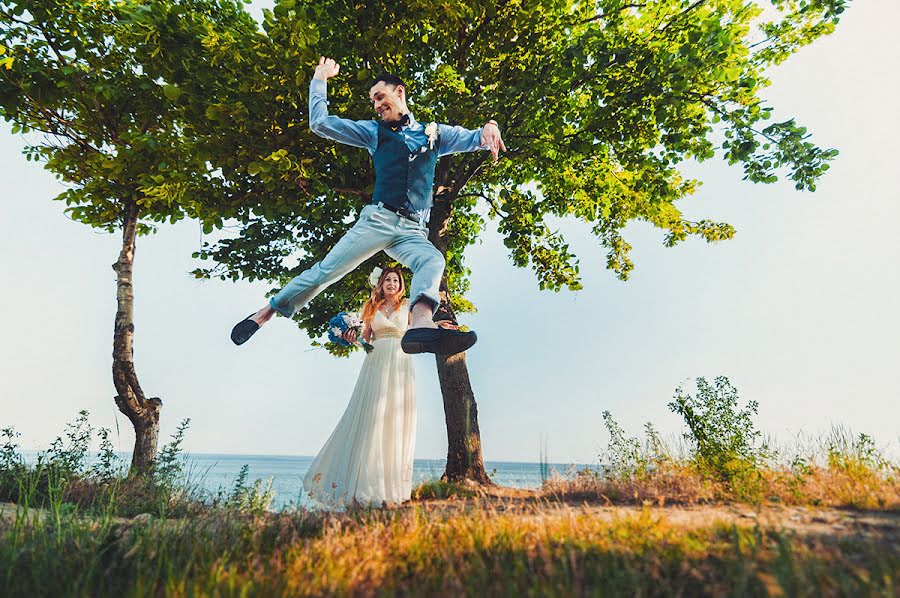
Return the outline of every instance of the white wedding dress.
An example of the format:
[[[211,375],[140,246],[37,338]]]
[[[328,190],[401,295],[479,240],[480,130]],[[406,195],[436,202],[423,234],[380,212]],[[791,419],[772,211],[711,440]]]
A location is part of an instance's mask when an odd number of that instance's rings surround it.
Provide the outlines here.
[[[416,428],[415,382],[411,358],[401,350],[401,339],[408,326],[408,300],[404,300],[389,317],[378,309],[372,321],[374,351],[366,355],[348,406],[333,432],[313,462],[303,481],[304,488],[312,499],[331,507],[342,507],[356,502],[366,505],[380,506],[382,502],[399,503],[410,498],[412,487],[412,473]]]

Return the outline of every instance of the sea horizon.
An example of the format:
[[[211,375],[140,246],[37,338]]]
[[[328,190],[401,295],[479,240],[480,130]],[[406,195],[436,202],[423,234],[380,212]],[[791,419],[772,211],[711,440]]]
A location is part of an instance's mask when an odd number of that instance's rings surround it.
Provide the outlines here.
[[[251,486],[258,480],[262,480],[262,489],[267,488],[271,480],[272,501],[269,509],[276,510],[287,507],[311,507],[316,505],[305,494],[301,481],[316,457],[305,455],[277,455],[234,453],[202,453],[186,451],[177,458],[181,461],[185,483],[211,497],[230,492],[245,465],[248,470],[245,485]],[[587,468],[598,470],[599,464],[485,460],[485,470],[492,481],[503,486],[530,489],[540,488],[545,480],[556,475],[562,475]],[[426,481],[439,479],[443,473],[446,462],[446,458],[415,458],[413,464],[413,483],[414,487]],[[21,454],[27,462],[32,463],[47,450],[22,450]],[[132,453],[115,451],[118,464],[123,469],[129,465]],[[99,456],[95,450],[85,455],[86,468],[99,461]]]

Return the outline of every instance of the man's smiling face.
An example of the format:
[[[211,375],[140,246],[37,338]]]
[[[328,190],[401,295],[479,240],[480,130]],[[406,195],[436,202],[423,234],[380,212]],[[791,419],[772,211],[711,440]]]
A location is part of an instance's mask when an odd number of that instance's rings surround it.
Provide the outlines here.
[[[405,88],[401,85],[394,85],[388,84],[383,81],[379,81],[370,90],[370,99],[373,104],[373,108],[382,120],[391,121],[399,120],[402,116],[408,112],[405,99]]]

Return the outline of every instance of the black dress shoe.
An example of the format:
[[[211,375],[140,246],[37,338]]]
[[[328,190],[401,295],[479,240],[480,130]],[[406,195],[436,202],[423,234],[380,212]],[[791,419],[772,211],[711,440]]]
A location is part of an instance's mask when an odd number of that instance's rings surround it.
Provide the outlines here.
[[[407,354],[432,353],[439,355],[451,355],[465,351],[472,347],[477,340],[477,336],[474,332],[470,332],[440,328],[435,329],[427,328],[415,328],[407,331],[401,341],[401,348]]]
[[[246,342],[261,326],[251,319],[255,312],[234,326],[231,333],[231,339],[236,345],[240,345]]]

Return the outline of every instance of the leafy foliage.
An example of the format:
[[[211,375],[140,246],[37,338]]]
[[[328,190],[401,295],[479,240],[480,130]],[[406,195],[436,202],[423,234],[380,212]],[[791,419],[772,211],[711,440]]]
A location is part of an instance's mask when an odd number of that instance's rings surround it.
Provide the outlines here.
[[[759,443],[761,432],[755,428],[752,418],[758,411],[757,401],[750,401],[741,409],[737,390],[725,376],[718,376],[711,385],[702,376],[696,379],[697,392],[695,396],[685,393],[681,387],[677,388],[675,398],[669,405],[670,410],[683,418],[688,430],[684,435],[692,447],[694,460],[702,471],[713,475],[725,481],[737,481],[756,470],[768,453],[767,447]]]
[[[207,40],[206,54],[184,57],[198,66],[197,76],[212,76],[212,69],[201,72],[198,65],[216,51],[216,45],[209,42],[210,21],[253,24],[236,2],[221,1],[124,3],[107,0],[88,2],[3,0],[0,4],[0,43],[6,62],[0,73],[0,117],[12,123],[12,132],[25,134],[25,158],[39,160],[69,187],[55,199],[65,202],[67,214],[74,220],[111,232],[121,226],[126,205],[139,205],[139,235],[151,232],[157,223],[177,221],[187,216],[204,218],[203,203],[225,195],[226,180],[209,169],[204,157],[185,134],[177,108],[180,91],[146,67],[150,59],[135,43],[137,37],[162,38],[169,32],[146,28],[148,16],[171,7],[183,26],[188,25],[197,46]],[[175,54],[189,49],[170,37],[165,51]]]
[[[732,238],[734,230],[728,223],[686,220],[675,204],[693,194],[699,181],[685,179],[678,170],[684,160],[720,157],[743,168],[748,181],[770,183],[785,175],[800,189],[812,190],[837,152],[814,145],[807,130],[792,118],[766,125],[774,110],[760,99],[768,68],[835,28],[847,0],[802,1],[672,0],[626,3],[621,0],[432,3],[412,0],[386,5],[281,0],[263,14],[262,32],[238,3],[226,0],[64,3],[5,0],[0,4],[0,113],[18,131],[47,133],[24,150],[74,187],[62,194],[72,218],[112,231],[121,217],[121,201],[140,203],[143,233],[159,222],[197,216],[207,232],[227,224],[236,232],[206,243],[196,255],[213,263],[196,271],[196,276],[271,281],[278,286],[325,255],[371,196],[374,175],[368,154],[320,139],[308,131],[306,110],[308,81],[319,55],[336,56],[344,74],[328,84],[332,113],[351,118],[372,118],[367,96],[368,80],[380,70],[391,70],[406,80],[416,118],[478,127],[490,117],[499,120],[510,152],[495,166],[484,153],[445,157],[439,162],[435,184],[437,228],[446,226],[447,283],[457,311],[471,310],[465,252],[484,232],[486,218],[496,219],[514,265],[532,268],[543,290],[580,289],[580,262],[553,223],[565,217],[585,221],[607,252],[607,267],[625,280],[633,268],[623,229],[637,219],[660,228],[669,247],[693,235],[711,242]],[[367,271],[387,260],[379,255],[321,295],[295,319],[315,337],[323,333],[328,316],[365,300]],[[284,265],[292,254],[300,259],[294,267]]]
[[[84,467],[86,457],[89,450],[93,429],[88,420],[89,413],[85,410],[81,410],[75,421],[66,425],[66,442],[59,436],[52,442],[47,453],[47,461],[57,468],[61,473],[68,476],[80,472]]]
[[[645,477],[658,468],[667,457],[664,453],[662,442],[656,429],[649,421],[645,425],[645,437],[643,442],[638,438],[626,436],[625,432],[613,418],[609,411],[604,411],[602,415],[605,426],[610,436],[606,452],[600,457],[603,468],[603,475],[615,478],[641,478]]]
[[[158,457],[155,461],[153,475],[157,482],[168,487],[174,487],[182,475],[184,468],[182,452],[182,445],[186,431],[190,424],[190,418],[185,418],[177,427],[169,442],[160,449]]]
[[[248,513],[263,514],[268,510],[274,497],[274,492],[272,488],[273,478],[269,479],[264,488],[262,479],[256,479],[252,485],[248,485],[249,473],[249,466],[244,464],[234,482],[230,493],[224,503],[225,507]]]
[[[90,449],[95,430],[88,421],[88,411],[81,411],[75,421],[66,425],[64,437],[57,437],[46,451],[39,453],[33,463],[26,463],[16,440],[19,435],[11,427],[0,430],[0,501],[10,501],[26,506],[36,506],[54,510],[72,510],[80,508],[90,512],[112,511],[116,516],[131,516],[142,513],[170,516],[194,514],[215,508],[245,513],[263,513],[270,507],[273,496],[271,479],[266,486],[260,479],[248,484],[248,467],[244,466],[228,493],[221,490],[215,495],[202,488],[202,483],[192,478],[192,472],[187,468],[182,446],[190,421],[186,418],[177,427],[169,442],[162,447],[151,471],[142,476],[130,476],[123,458],[114,451],[107,428],[98,429],[99,450],[93,458]]]
[[[490,117],[499,121],[510,152],[495,166],[484,153],[445,157],[438,163],[432,225],[446,242],[448,288],[458,311],[475,309],[464,297],[469,285],[464,252],[483,234],[487,217],[495,220],[515,266],[532,268],[542,290],[580,289],[580,262],[555,224],[562,218],[585,221],[607,253],[607,267],[625,280],[633,268],[623,230],[633,220],[647,221],[662,230],[668,247],[694,236],[713,242],[731,238],[735,231],[728,223],[686,220],[676,204],[692,195],[699,182],[681,176],[682,162],[720,157],[744,169],[745,179],[766,184],[787,176],[798,189],[812,190],[838,151],[816,147],[806,129],[791,118],[766,125],[774,110],[760,99],[768,68],[834,28],[846,3],[842,0],[818,2],[740,2],[733,0],[657,0],[643,3],[551,1],[434,3],[411,0],[397,4],[357,5],[335,0],[314,3],[286,0],[264,15],[265,36],[253,36],[242,55],[253,54],[238,85],[205,87],[198,95],[217,98],[222,110],[186,126],[210,140],[210,158],[244,199],[235,212],[237,229],[224,238],[206,244],[197,256],[212,263],[195,274],[232,279],[265,279],[281,284],[325,255],[371,196],[374,175],[368,153],[320,139],[306,129],[307,84],[319,55],[335,56],[343,74],[328,83],[331,113],[352,119],[373,118],[367,95],[369,77],[386,69],[408,81],[410,104],[417,118],[478,127]],[[365,299],[365,273],[387,259],[377,255],[345,279],[329,288],[295,319],[314,336],[321,334],[328,316]],[[287,256],[298,252],[299,264],[286,268]]]
[[[833,468],[853,473],[875,471],[873,472],[887,471],[891,470],[891,463],[876,446],[872,437],[861,432],[858,436],[849,438],[842,434],[834,434],[828,444],[828,465]]]

